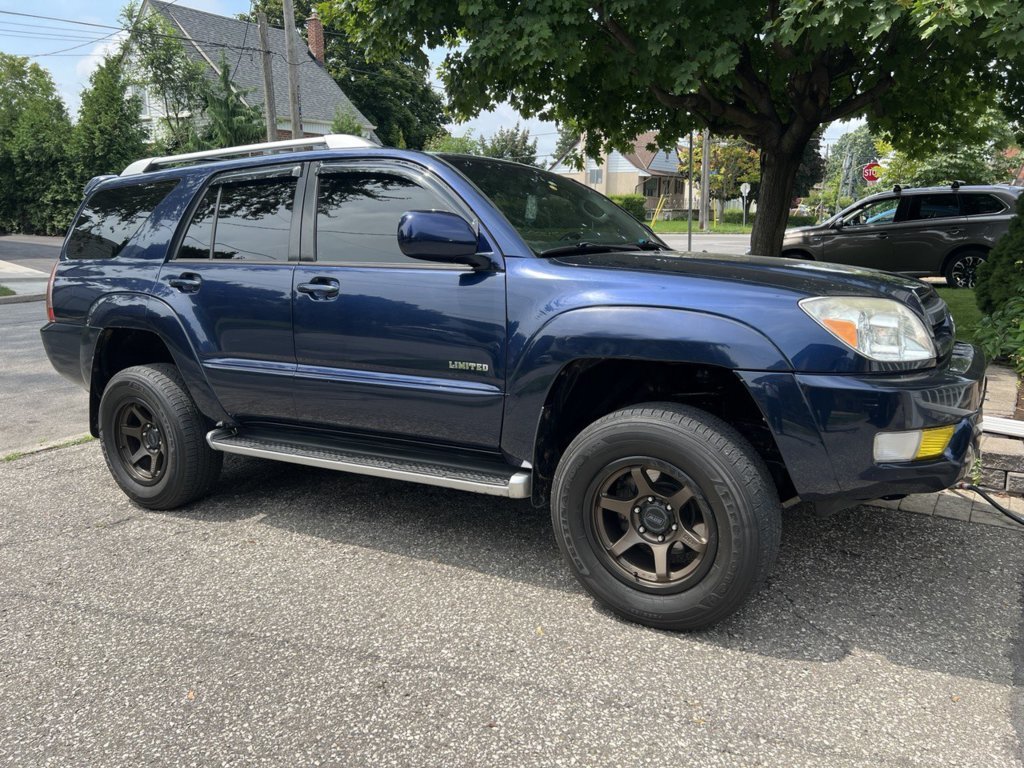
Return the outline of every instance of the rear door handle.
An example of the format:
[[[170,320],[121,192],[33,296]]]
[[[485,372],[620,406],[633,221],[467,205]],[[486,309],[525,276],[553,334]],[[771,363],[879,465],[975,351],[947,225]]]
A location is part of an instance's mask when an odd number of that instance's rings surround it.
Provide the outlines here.
[[[961,230],[957,228],[956,228],[949,230],[949,234],[953,235],[957,235],[961,234]]]
[[[888,239],[889,235],[886,233],[879,233],[875,236],[880,239]]]
[[[330,300],[336,298],[340,292],[340,284],[338,280],[326,277],[314,277],[309,282],[298,284],[295,289],[301,293],[308,295],[314,300]]]
[[[168,278],[168,284],[172,287],[184,293],[192,293],[196,292],[201,288],[202,280],[198,274],[185,272],[178,276]]]

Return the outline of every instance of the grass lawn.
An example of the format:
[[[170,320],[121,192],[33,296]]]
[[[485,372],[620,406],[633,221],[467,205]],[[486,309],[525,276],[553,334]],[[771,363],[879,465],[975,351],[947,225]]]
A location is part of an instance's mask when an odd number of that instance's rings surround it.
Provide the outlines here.
[[[0,297],[9,296],[14,295],[14,291],[7,287],[0,284]]]
[[[974,332],[982,316],[976,304],[974,289],[956,289],[945,287],[941,287],[936,289],[942,298],[948,305],[956,324],[957,337],[962,340],[972,342],[974,341]]]
[[[648,222],[655,232],[661,234],[678,234],[687,232],[687,219],[679,219],[666,221]],[[750,234],[752,225],[743,226],[742,224],[723,223],[711,226],[710,232],[720,234]],[[698,235],[701,231],[695,219],[693,225],[693,232]]]

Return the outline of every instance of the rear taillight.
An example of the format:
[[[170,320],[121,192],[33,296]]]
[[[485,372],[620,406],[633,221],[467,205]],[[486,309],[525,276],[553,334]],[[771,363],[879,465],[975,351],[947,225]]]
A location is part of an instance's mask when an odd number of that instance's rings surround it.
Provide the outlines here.
[[[53,306],[53,291],[56,269],[59,264],[58,260],[54,265],[51,271],[48,282],[45,297],[45,304],[47,316],[49,322],[55,322],[55,316]]]

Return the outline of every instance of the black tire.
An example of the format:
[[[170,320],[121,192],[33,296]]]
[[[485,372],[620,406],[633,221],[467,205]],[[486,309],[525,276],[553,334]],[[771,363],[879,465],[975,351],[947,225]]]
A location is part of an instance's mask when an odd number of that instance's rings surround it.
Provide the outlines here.
[[[976,283],[977,271],[978,266],[987,259],[988,252],[978,249],[960,251],[949,258],[943,270],[943,275],[949,287],[956,288],[974,288]]]
[[[99,410],[99,438],[107,465],[115,481],[132,500],[148,509],[163,510],[176,508],[204,496],[218,479],[224,455],[209,448],[205,441],[205,433],[211,426],[193,402],[177,369],[171,364],[151,364],[124,369],[111,378],[102,395]]]
[[[573,440],[560,461],[553,481],[551,515],[557,541],[578,579],[591,595],[622,617],[653,627],[674,630],[693,630],[713,624],[734,612],[766,579],[778,554],[781,528],[781,510],[777,494],[763,460],[736,430],[712,415],[698,409],[673,403],[648,403],[614,412],[587,427]],[[664,547],[651,538],[656,530],[676,538],[660,561],[667,581],[657,583],[659,561],[655,551]],[[688,528],[704,551],[693,550],[691,562],[683,531]],[[642,539],[618,556],[613,551],[626,540],[626,534]],[[646,496],[632,466],[639,465],[652,495]],[[641,578],[645,549],[654,571]],[[667,528],[657,505],[667,506],[671,532]],[[620,527],[614,536],[606,535],[608,525]],[[690,501],[676,486],[694,491]],[[667,558],[679,558],[676,573]],[[612,548],[607,545],[620,534],[624,537]],[[665,500],[680,499],[675,509]],[[606,503],[614,503],[616,510],[602,509]],[[645,521],[657,523],[657,528],[641,525]],[[693,566],[690,574],[676,578]]]

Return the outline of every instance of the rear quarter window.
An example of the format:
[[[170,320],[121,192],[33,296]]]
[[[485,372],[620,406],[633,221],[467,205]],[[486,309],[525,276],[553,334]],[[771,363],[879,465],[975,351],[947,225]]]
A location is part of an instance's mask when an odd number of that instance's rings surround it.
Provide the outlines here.
[[[156,207],[177,184],[177,179],[97,191],[89,197],[73,226],[66,251],[66,256],[71,259],[107,259],[116,257],[134,236]]]
[[[987,194],[961,194],[961,200],[964,215],[970,216],[977,215],[986,215],[997,214],[1006,210],[1006,206],[1002,201],[991,195]]]

